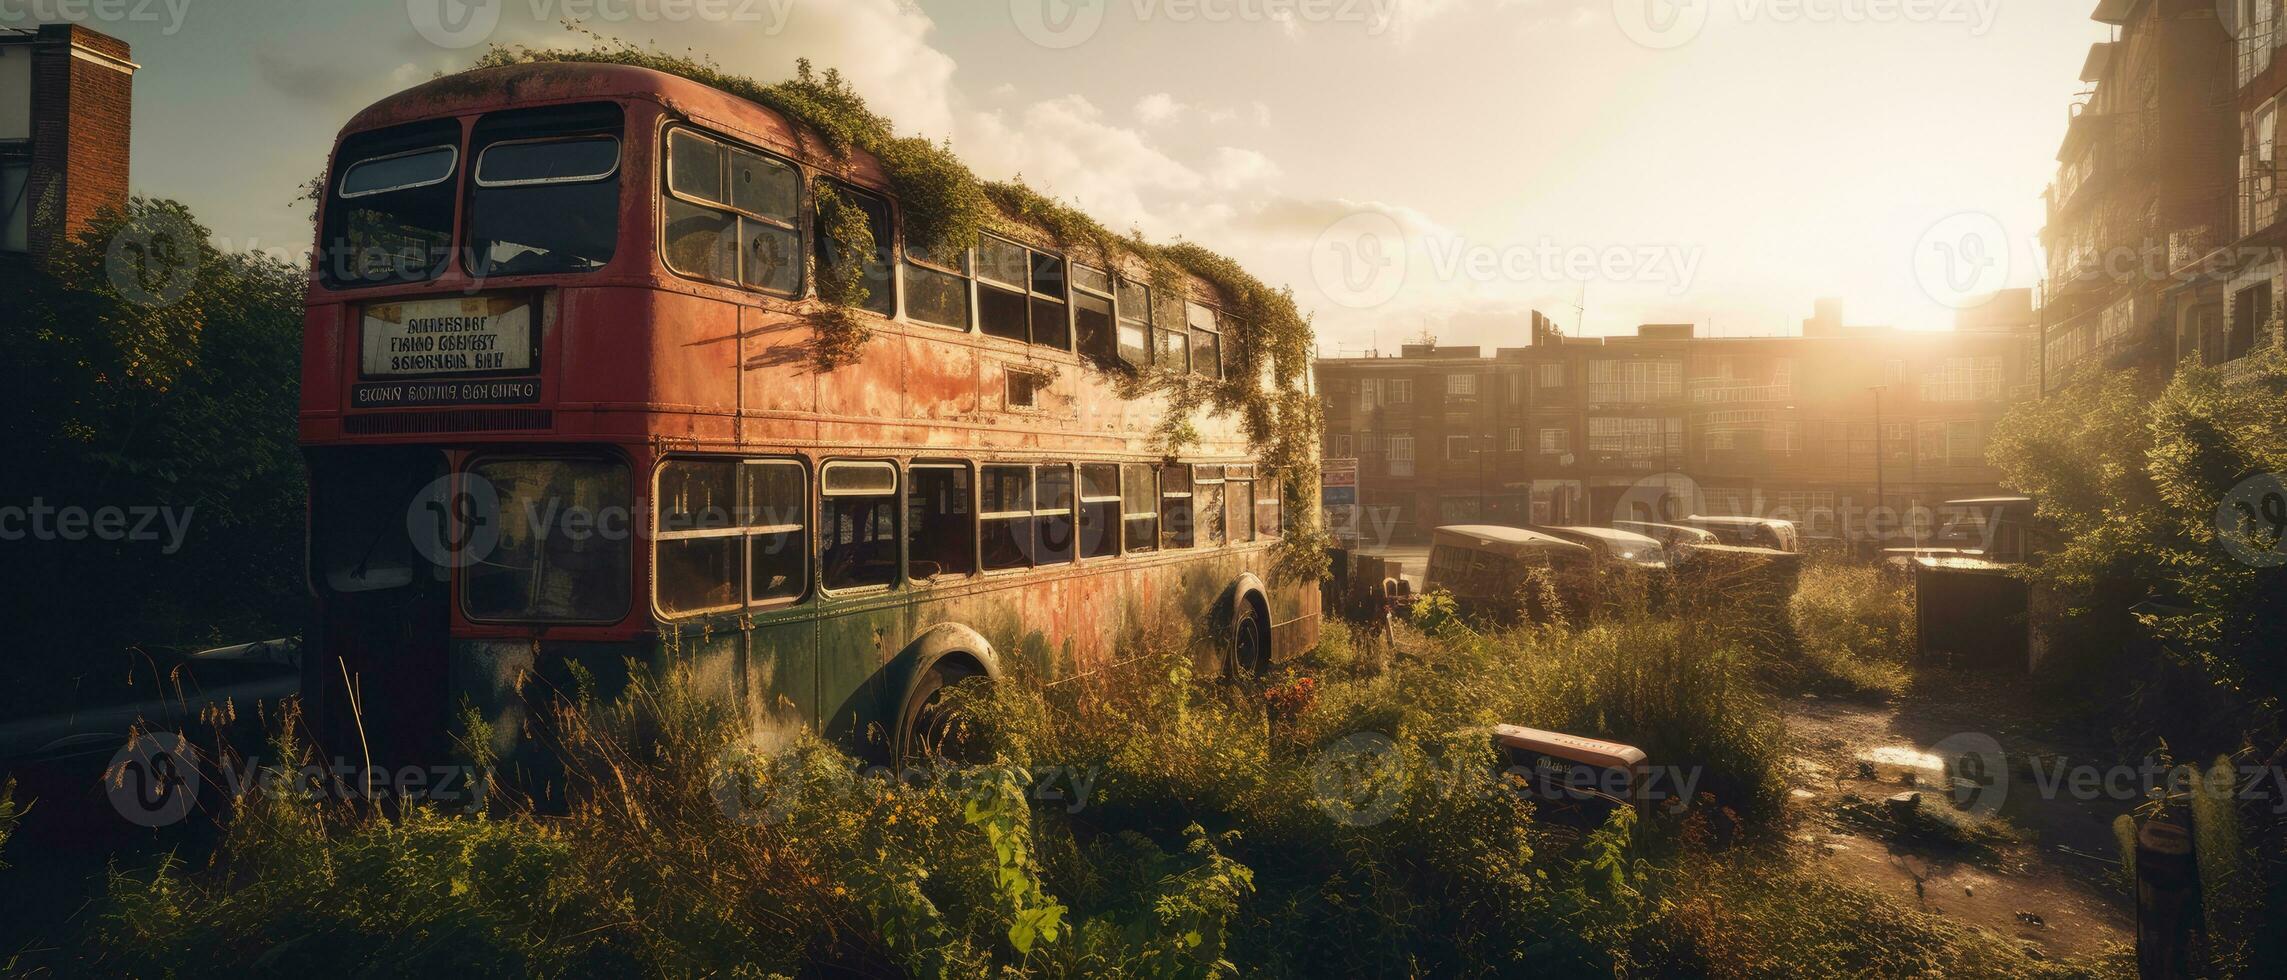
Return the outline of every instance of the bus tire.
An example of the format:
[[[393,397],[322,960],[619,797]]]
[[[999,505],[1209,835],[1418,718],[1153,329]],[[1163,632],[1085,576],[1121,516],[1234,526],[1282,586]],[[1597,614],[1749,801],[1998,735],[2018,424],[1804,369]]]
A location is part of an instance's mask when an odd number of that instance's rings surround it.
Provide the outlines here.
[[[997,660],[989,644],[972,629],[956,624],[941,624],[928,630],[909,649],[913,665],[897,710],[893,746],[896,760],[908,763],[941,754],[945,736],[952,734],[958,713],[947,704],[946,689],[975,676],[998,680]],[[957,752],[944,754],[953,761],[959,761]]]
[[[1269,666],[1271,658],[1271,633],[1267,607],[1260,592],[1249,590],[1235,596],[1232,614],[1228,658],[1232,680],[1247,680],[1260,677]]]

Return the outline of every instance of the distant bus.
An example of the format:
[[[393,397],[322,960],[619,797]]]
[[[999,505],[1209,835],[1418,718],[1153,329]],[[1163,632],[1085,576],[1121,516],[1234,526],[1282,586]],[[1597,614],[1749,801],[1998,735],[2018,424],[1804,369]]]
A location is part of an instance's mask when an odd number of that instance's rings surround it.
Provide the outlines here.
[[[1285,521],[1279,481],[1230,418],[1199,418],[1200,441],[1182,458],[1164,457],[1153,440],[1165,399],[1120,397],[1110,375],[1151,364],[1214,378],[1226,372],[1224,299],[1194,278],[1184,296],[1158,295],[1140,269],[1091,267],[1034,234],[989,235],[965,254],[926,254],[901,240],[900,205],[875,159],[827,153],[822,140],[769,109],[680,77],[624,66],[538,63],[446,76],[380,101],[351,119],[336,144],[321,207],[319,261],[308,293],[299,423],[311,483],[309,574],[319,613],[305,662],[305,703],[326,750],[409,760],[437,757],[466,715],[490,723],[496,750],[515,755],[542,696],[585,670],[608,697],[625,678],[624,662],[684,658],[708,689],[736,702],[758,740],[805,726],[875,752],[914,752],[938,723],[939,690],[968,676],[1065,679],[1112,664],[1119,639],[1172,614],[1231,672],[1255,671],[1314,646],[1320,624],[1316,583],[1274,584],[1269,555]],[[843,271],[860,262],[872,335],[857,361],[822,372],[808,355],[817,268]],[[815,181],[864,210],[879,251],[851,259],[815,215]]]

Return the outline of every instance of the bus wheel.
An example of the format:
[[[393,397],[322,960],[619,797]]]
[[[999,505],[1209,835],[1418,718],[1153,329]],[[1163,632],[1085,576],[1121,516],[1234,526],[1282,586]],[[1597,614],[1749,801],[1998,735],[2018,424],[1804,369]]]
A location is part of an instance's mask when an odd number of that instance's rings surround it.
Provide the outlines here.
[[[1233,616],[1230,665],[1234,679],[1258,678],[1268,663],[1270,648],[1268,624],[1257,602],[1250,596],[1240,596],[1237,601]]]
[[[901,713],[899,757],[905,763],[928,760],[962,763],[973,762],[982,749],[975,721],[959,706],[958,697],[949,690],[964,680],[984,675],[984,671],[965,657],[947,657],[933,664],[917,683]]]

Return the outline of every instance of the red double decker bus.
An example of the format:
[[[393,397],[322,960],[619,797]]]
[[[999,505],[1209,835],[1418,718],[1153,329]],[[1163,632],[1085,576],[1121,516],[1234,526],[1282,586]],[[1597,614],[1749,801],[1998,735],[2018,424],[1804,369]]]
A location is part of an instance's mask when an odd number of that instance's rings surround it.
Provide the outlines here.
[[[777,112],[691,80],[625,65],[533,64],[480,70],[433,80],[364,109],[341,132],[328,173],[307,310],[299,428],[310,475],[310,579],[320,614],[305,660],[305,706],[328,748],[364,745],[376,764],[436,757],[464,711],[477,712],[513,756],[536,686],[563,685],[579,665],[609,688],[628,662],[683,657],[712,689],[742,705],[757,736],[808,725],[855,746],[906,752],[926,736],[938,690],[967,676],[1063,678],[1106,666],[1122,633],[1175,609],[1234,671],[1258,670],[1317,642],[1316,583],[1273,584],[1269,554],[1283,522],[1279,482],[1229,418],[1198,419],[1199,442],[1180,459],[1154,450],[1164,397],[1122,398],[1113,379],[1122,364],[1222,375],[1229,317],[1211,285],[1193,278],[1184,298],[1156,294],[1140,269],[1093,267],[1013,223],[958,255],[906,247],[890,182],[870,156],[837,153]],[[820,269],[846,273],[859,263],[871,336],[854,362],[822,371],[808,354]],[[863,256],[837,249],[815,207],[818,186],[863,210],[879,249]]]

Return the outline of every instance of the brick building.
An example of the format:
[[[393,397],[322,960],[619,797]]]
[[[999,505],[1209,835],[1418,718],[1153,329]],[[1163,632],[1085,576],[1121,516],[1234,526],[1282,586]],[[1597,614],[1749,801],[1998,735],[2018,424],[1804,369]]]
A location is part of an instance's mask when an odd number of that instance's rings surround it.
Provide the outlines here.
[[[32,29],[0,29],[0,257],[40,259],[58,242],[78,233],[101,208],[124,206],[128,197],[128,154],[134,65],[125,42],[78,25],[51,24]]]
[[[2091,46],[2080,78],[2091,86],[2071,103],[2068,128],[2057,155],[2059,174],[2046,192],[2047,223],[2041,235],[2049,264],[2042,305],[2043,391],[2052,391],[2084,366],[2138,370],[2154,380],[2165,378],[2178,357],[2179,336],[2220,334],[2230,315],[2223,302],[2227,283],[2240,275],[2235,262],[2218,253],[2234,241],[2235,156],[2239,153],[2240,113],[2235,109],[2233,47],[2218,8],[2236,0],[2100,0],[2091,16],[2118,29],[2115,40]]]
[[[1476,347],[1406,345],[1397,357],[1321,359],[1316,374],[1327,418],[1325,456],[1358,459],[1361,540],[1419,542],[1435,526],[1458,523],[1605,523],[1613,519],[1682,517],[1686,512],[1771,515],[1799,520],[1814,537],[1895,540],[1908,516],[1945,500],[1999,492],[1997,473],[1984,462],[1984,437],[2012,400],[2032,396],[2038,376],[2031,292],[2013,289],[1964,314],[1951,333],[1844,326],[1839,304],[1823,302],[1800,336],[1701,338],[1689,324],[1645,325],[1629,337],[1566,338],[1536,312],[1527,346],[1484,353]]]

